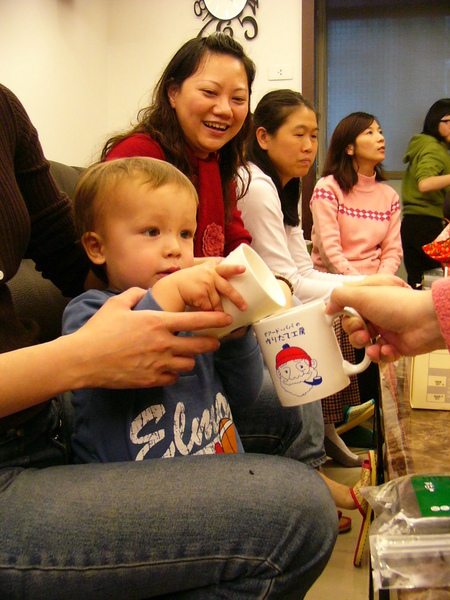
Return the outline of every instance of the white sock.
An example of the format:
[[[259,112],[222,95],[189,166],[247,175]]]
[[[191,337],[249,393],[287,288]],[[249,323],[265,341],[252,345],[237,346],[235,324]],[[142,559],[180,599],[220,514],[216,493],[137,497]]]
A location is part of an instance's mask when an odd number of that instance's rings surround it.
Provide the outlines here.
[[[337,433],[334,424],[324,424],[325,430],[325,449],[328,456],[340,464],[347,467],[361,466],[364,459],[362,455],[360,456],[354,453],[348,448],[343,440]]]

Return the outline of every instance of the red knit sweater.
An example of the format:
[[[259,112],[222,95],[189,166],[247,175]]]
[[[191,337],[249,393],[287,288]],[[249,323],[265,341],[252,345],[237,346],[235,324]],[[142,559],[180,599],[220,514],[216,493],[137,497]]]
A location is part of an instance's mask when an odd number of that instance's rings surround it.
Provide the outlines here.
[[[237,209],[235,195],[232,200],[233,204],[231,219],[225,223],[223,198],[220,173],[217,155],[213,152],[206,160],[198,159],[187,147],[188,155],[190,156],[194,174],[192,181],[197,190],[199,197],[199,204],[197,218],[197,230],[194,242],[194,255],[198,257],[211,256],[225,256],[242,243],[251,244],[251,236],[245,228],[240,213]],[[164,153],[160,145],[147,134],[138,133],[132,135],[121,142],[110,151],[106,160],[136,156],[144,156],[166,160]]]

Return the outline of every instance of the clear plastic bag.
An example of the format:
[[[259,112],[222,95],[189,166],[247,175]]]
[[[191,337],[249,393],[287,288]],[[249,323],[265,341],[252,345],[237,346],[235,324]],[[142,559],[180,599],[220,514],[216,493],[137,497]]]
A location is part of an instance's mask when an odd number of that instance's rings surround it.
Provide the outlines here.
[[[450,587],[450,475],[408,475],[376,487],[361,488],[361,493],[367,499],[374,510],[376,517],[371,525],[369,536],[372,561],[373,579],[375,591],[382,589],[392,589],[443,588]]]

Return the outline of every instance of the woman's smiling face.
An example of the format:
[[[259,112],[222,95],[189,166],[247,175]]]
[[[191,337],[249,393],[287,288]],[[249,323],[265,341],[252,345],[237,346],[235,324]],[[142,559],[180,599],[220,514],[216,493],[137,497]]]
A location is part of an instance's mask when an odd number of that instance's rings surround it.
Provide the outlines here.
[[[204,56],[196,72],[185,80],[180,87],[175,85],[169,86],[168,94],[170,105],[174,109],[187,142],[198,158],[205,158],[212,152],[218,151],[227,143],[236,136],[242,127],[249,111],[249,92],[247,76],[244,65],[240,60],[230,55],[224,54],[209,53]]]

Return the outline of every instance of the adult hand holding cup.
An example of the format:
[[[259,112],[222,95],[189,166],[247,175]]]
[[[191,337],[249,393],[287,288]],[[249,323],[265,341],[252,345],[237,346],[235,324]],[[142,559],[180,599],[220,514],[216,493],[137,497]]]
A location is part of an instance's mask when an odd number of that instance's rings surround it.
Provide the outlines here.
[[[349,375],[357,374],[365,370],[371,362],[367,353],[360,363],[352,364],[344,360],[333,329],[333,321],[338,315],[359,316],[353,309],[346,307],[341,311],[330,315],[326,314],[324,300],[318,300],[269,316],[254,324],[254,330],[281,403],[285,406],[295,406],[319,400],[340,391],[350,384]]]

